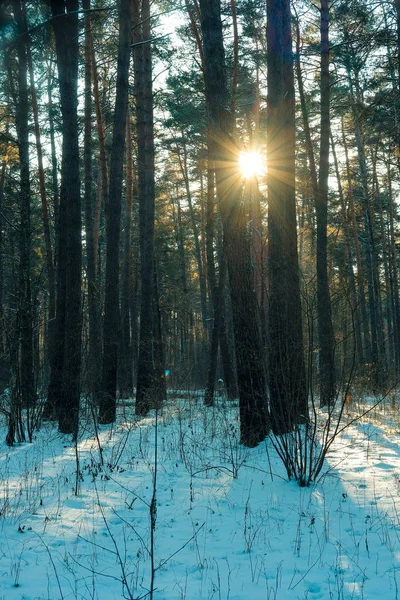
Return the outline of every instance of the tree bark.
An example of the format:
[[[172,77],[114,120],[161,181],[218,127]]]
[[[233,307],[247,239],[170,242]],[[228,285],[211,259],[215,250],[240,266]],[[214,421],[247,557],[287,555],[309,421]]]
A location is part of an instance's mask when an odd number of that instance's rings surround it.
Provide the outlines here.
[[[342,140],[345,153],[346,165],[347,190],[349,203],[349,210],[353,233],[357,270],[357,284],[361,318],[361,324],[363,339],[363,348],[364,360],[369,362],[371,359],[371,346],[368,323],[368,318],[366,305],[364,271],[361,254],[358,231],[358,225],[356,217],[356,212],[354,202],[349,156],[344,126],[344,122],[342,118]]]
[[[142,11],[138,10],[141,2],[134,0],[134,26],[133,30],[136,103],[137,138],[138,148],[139,215],[141,270],[141,301],[136,403],[136,415],[145,415],[152,408],[159,408],[164,400],[158,394],[163,391],[158,384],[162,373],[156,371],[160,366],[155,353],[156,330],[154,300],[154,219],[155,197],[155,165],[152,78],[151,42],[145,42],[151,38],[149,0],[142,0]]]
[[[78,54],[78,0],[52,0],[51,5],[55,38],[61,104],[62,126],[62,157],[60,203],[57,227],[57,292],[55,328],[57,332],[53,349],[46,416],[53,417],[56,411],[59,424],[59,432],[70,433],[77,437],[79,422],[81,357],[81,269],[82,265],[81,216],[77,106]]]
[[[269,418],[266,399],[266,388],[263,351],[259,323],[259,316],[256,299],[252,283],[252,274],[249,239],[238,166],[238,150],[233,140],[234,120],[230,110],[229,95],[226,77],[220,3],[213,0],[201,0],[200,4],[204,59],[204,73],[209,124],[214,154],[217,193],[224,234],[224,253],[230,280],[240,403],[241,441],[248,446],[254,446],[264,439],[269,429]]]
[[[327,232],[328,198],[329,157],[330,121],[330,86],[329,63],[329,0],[321,0],[321,22],[320,26],[321,42],[321,71],[320,90],[321,100],[320,115],[321,119],[320,132],[320,151],[318,193],[316,197],[317,245],[317,305],[318,325],[320,405],[331,407],[334,403],[336,391],[335,376],[335,341],[332,320],[327,259]]]
[[[17,330],[15,334],[20,343],[20,389],[13,389],[11,393],[16,398],[10,411],[19,411],[22,405],[27,411],[28,429],[30,424],[30,414],[33,408],[35,400],[34,368],[33,359],[33,312],[31,292],[31,199],[29,155],[29,115],[27,73],[28,69],[26,43],[25,37],[26,27],[20,0],[14,0],[13,9],[18,28],[19,38],[17,45],[18,67],[18,81],[15,124],[17,132],[20,176],[19,206],[20,210],[19,241],[19,295],[16,322]],[[9,434],[6,441],[10,446],[14,441],[15,432],[12,420],[20,420],[15,413],[9,423]],[[18,361],[17,354],[13,357]],[[19,393],[21,398],[19,402]],[[31,431],[29,437],[31,439]]]
[[[198,269],[200,290],[200,295],[202,319],[204,332],[207,334],[207,321],[208,315],[207,306],[206,279],[204,273],[199,235],[193,204],[189,181],[187,159],[187,151],[184,134],[182,132],[183,146],[183,155],[182,157],[178,143],[176,146],[177,154],[182,176],[185,184],[186,196],[188,202],[190,218],[192,226],[196,260]]]
[[[106,237],[107,241],[106,260],[105,295],[103,337],[104,341],[102,389],[99,410],[99,418],[101,423],[111,423],[115,421],[116,415],[116,405],[118,358],[118,346],[120,327],[119,296],[119,258],[122,184],[124,152],[128,106],[129,70],[130,54],[131,8],[132,0],[120,0],[119,9],[119,33],[117,79],[113,134],[110,167],[110,175],[108,203],[106,207]]]
[[[334,162],[337,181],[339,198],[341,209],[345,243],[345,266],[347,269],[347,275],[350,293],[350,301],[352,313],[352,318],[354,325],[354,337],[356,346],[357,366],[360,367],[364,364],[364,358],[361,331],[360,313],[357,299],[357,295],[353,265],[353,250],[351,240],[351,235],[349,225],[348,213],[342,185],[336,151],[334,141],[331,134],[331,145]]]
[[[365,239],[365,254],[367,273],[369,316],[371,332],[371,378],[375,388],[381,389],[385,382],[385,375],[382,361],[385,353],[381,325],[381,314],[379,300],[379,275],[377,270],[372,208],[368,180],[368,175],[364,142],[364,135],[357,108],[361,103],[358,75],[356,70],[353,74],[349,65],[347,71],[349,85],[351,109],[354,122],[354,128],[360,175],[360,179],[363,195],[363,204]]]
[[[96,271],[97,253],[94,237],[94,215],[93,174],[92,155],[93,151],[92,134],[92,112],[93,108],[92,95],[92,60],[91,51],[92,47],[91,34],[91,22],[90,13],[88,13],[85,20],[85,74],[84,139],[84,196],[86,243],[89,327],[88,372],[88,389],[90,394],[97,397],[99,390],[99,384],[101,376],[101,341],[99,295],[99,284]],[[83,0],[82,6],[86,10],[90,10],[90,0]]]
[[[32,59],[30,48],[30,38],[28,34],[26,37],[26,51],[29,74],[33,118],[34,122],[35,138],[38,164],[39,188],[41,202],[41,206],[43,227],[46,255],[46,263],[49,295],[48,306],[48,355],[51,356],[53,344],[55,312],[56,304],[55,273],[51,237],[50,224],[43,161],[43,154],[39,121],[37,96],[35,86]],[[25,17],[25,6],[23,9],[23,19],[25,24],[26,15]]]
[[[133,352],[131,336],[130,308],[131,300],[130,296],[133,290],[131,286],[132,270],[132,250],[131,246],[132,230],[133,183],[133,158],[131,132],[131,122],[128,114],[127,125],[126,123],[127,133],[127,152],[126,169],[127,173],[126,180],[126,200],[124,220],[123,255],[121,292],[121,340],[120,344],[121,352],[121,356],[119,367],[120,394],[122,398],[127,398],[131,397],[133,390]]]
[[[268,84],[267,113],[268,125],[267,136],[269,161],[267,178],[268,192],[268,234],[269,308],[269,381],[271,418],[274,432],[280,434],[290,431],[295,423],[306,422],[308,415],[306,380],[304,363],[296,221],[295,177],[295,107],[289,0],[267,0],[267,44]]]

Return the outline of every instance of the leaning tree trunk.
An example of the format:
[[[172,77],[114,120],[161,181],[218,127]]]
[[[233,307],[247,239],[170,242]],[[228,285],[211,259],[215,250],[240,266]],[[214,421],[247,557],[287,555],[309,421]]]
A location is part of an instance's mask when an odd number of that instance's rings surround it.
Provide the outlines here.
[[[269,429],[269,418],[266,399],[266,388],[263,351],[259,322],[259,314],[252,279],[250,244],[247,228],[246,215],[238,169],[238,150],[233,140],[234,120],[229,110],[230,104],[226,76],[220,4],[214,0],[201,0],[200,4],[204,59],[204,74],[210,134],[213,139],[216,184],[224,235],[224,255],[228,270],[231,290],[240,404],[241,442],[248,446],[254,446],[264,439]]]
[[[129,68],[130,56],[131,0],[121,0],[119,6],[119,38],[116,95],[112,146],[110,166],[110,175],[108,203],[106,207],[106,237],[107,241],[105,291],[104,324],[103,335],[104,339],[102,388],[99,411],[99,418],[101,423],[111,423],[115,421],[116,415],[116,404],[119,332],[120,328],[119,299],[119,262],[121,206],[123,167],[128,101]]]
[[[304,362],[297,241],[295,187],[295,107],[293,63],[289,58],[292,54],[289,0],[267,0],[268,102],[268,153],[269,159],[267,180],[268,188],[268,219],[269,245],[268,249],[269,293],[269,382],[272,425],[275,433],[280,434],[290,431],[295,423],[307,421],[308,416],[305,369]]]

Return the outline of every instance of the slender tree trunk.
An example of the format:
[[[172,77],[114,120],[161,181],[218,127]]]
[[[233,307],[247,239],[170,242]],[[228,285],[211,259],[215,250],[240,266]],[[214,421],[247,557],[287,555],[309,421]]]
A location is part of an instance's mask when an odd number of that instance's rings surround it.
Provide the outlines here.
[[[379,215],[380,233],[382,252],[382,258],[385,287],[386,323],[387,352],[384,358],[385,371],[391,375],[391,381],[393,381],[395,361],[395,351],[396,345],[395,341],[396,333],[396,326],[394,313],[392,310],[392,306],[390,290],[390,285],[389,248],[384,218],[383,195],[380,193],[378,180],[376,176],[376,197],[379,202]],[[384,330],[384,323],[382,321],[382,330]],[[383,336],[385,331],[382,331]],[[382,298],[381,302],[383,306]]]
[[[280,434],[290,431],[295,423],[307,421],[308,415],[306,381],[304,363],[297,242],[295,188],[295,119],[293,63],[286,58],[292,56],[290,21],[290,0],[267,0],[267,37],[268,81],[268,153],[269,159],[267,179],[268,189],[268,223],[269,317],[269,373],[270,405],[272,424],[275,433]]]
[[[372,380],[374,385],[381,389],[385,379],[383,370],[382,359],[384,355],[384,349],[382,346],[381,332],[378,331],[380,319],[380,307],[378,299],[378,287],[379,283],[375,259],[375,246],[370,195],[368,181],[367,166],[365,154],[364,139],[362,127],[360,121],[356,103],[359,104],[361,99],[359,89],[358,76],[356,72],[354,79],[349,67],[348,69],[348,76],[350,92],[350,97],[352,113],[354,121],[355,137],[359,164],[361,185],[363,193],[363,203],[365,238],[365,253],[367,272],[369,311],[371,334],[371,348]]]
[[[260,193],[257,178],[254,176],[247,181],[247,192],[249,199],[249,214],[251,226],[251,245],[252,249],[253,277],[254,286],[261,319],[265,316],[262,311],[262,289],[264,284],[263,261],[263,230],[260,199]]]
[[[397,85],[397,89],[400,90],[400,0],[394,0],[394,5],[396,13],[396,23],[397,45],[397,63],[398,71],[397,76],[398,74]]]
[[[142,11],[139,10],[139,0],[135,0],[134,5],[135,16],[133,33],[136,100],[136,111],[138,155],[139,207],[141,274],[141,303],[136,402],[136,415],[146,415],[149,409],[160,407],[163,399],[158,395],[162,391],[160,380],[163,376],[155,353],[156,331],[154,299],[154,220],[155,198],[155,166],[153,109],[151,44],[145,41],[151,39],[149,0],[142,0]]]
[[[214,292],[215,296],[213,329],[212,330],[207,380],[205,391],[205,406],[212,406],[214,402],[215,385],[218,362],[218,344],[223,334],[221,330],[224,325],[223,315],[224,307],[224,295],[226,284],[226,270],[225,259],[220,266],[219,283],[218,287]]]
[[[57,157],[56,153],[55,140],[54,115],[54,109],[52,101],[53,87],[53,79],[52,70],[50,64],[48,74],[48,83],[47,87],[48,97],[49,131],[50,138],[51,156],[52,189],[53,195],[54,221],[56,227],[57,227],[59,215],[59,200],[58,177]]]
[[[119,7],[119,22],[120,26],[119,35],[117,77],[112,148],[111,154],[108,204],[106,208],[106,232],[107,242],[103,339],[104,337],[102,390],[99,411],[99,418],[101,423],[111,423],[115,421],[116,415],[116,403],[118,360],[118,346],[120,327],[119,296],[119,259],[122,183],[124,151],[128,105],[131,17],[131,0],[120,0]]]
[[[93,90],[95,106],[97,128],[99,145],[99,158],[100,178],[101,184],[99,187],[104,199],[104,206],[107,207],[108,203],[109,185],[108,178],[106,154],[105,143],[105,133],[101,107],[96,59],[92,40],[91,31],[88,31],[88,39],[91,49],[92,70],[93,86]],[[95,236],[98,228],[95,227]]]
[[[232,80],[231,103],[231,113],[235,123],[236,103],[237,89],[238,85],[239,65],[239,40],[238,25],[236,5],[236,0],[230,0],[230,4],[232,13],[233,29],[233,69]]]
[[[155,398],[158,406],[162,405],[166,397],[166,382],[164,366],[164,350],[162,334],[162,323],[160,302],[156,266],[154,265],[153,274],[154,272],[153,312],[154,334],[154,356],[156,380],[155,383]]]
[[[296,58],[295,63],[300,102],[304,132],[306,149],[309,167],[310,179],[315,204],[318,197],[319,191],[317,172],[309,122],[308,111],[301,68],[300,56],[301,54],[301,40],[299,24],[299,21],[296,15]],[[329,50],[329,43],[328,45],[328,52]],[[329,53],[328,55],[328,62],[329,60]]]
[[[4,234],[4,221],[2,215],[3,211],[4,193],[4,187],[7,163],[6,154],[5,154],[2,160],[0,174],[0,382],[1,390],[9,386],[9,363],[6,351],[6,323],[4,274],[4,249],[5,245]],[[9,133],[9,122],[7,119],[5,130],[7,137]]]
[[[392,185],[390,166],[389,160],[387,165],[388,173],[387,177],[388,183],[388,215],[389,237],[389,244],[390,250],[389,257],[390,283],[392,303],[394,319],[395,361],[396,376],[398,376],[400,369],[400,302],[399,289],[398,270],[396,244],[394,217],[394,203]]]
[[[181,154],[179,146],[176,144],[177,153],[182,176],[184,180],[186,192],[186,197],[188,202],[190,218],[193,232],[195,251],[195,255],[198,269],[200,289],[201,310],[202,314],[203,328],[206,335],[207,331],[207,305],[206,282],[203,268],[198,228],[194,211],[193,202],[190,187],[188,174],[187,155],[187,150],[185,142],[183,141],[183,157]],[[182,132],[182,139],[184,140],[184,135]]]
[[[335,378],[335,341],[332,321],[327,259],[327,231],[328,197],[329,157],[330,110],[329,42],[329,0],[321,0],[321,79],[320,83],[321,103],[320,157],[319,170],[318,193],[316,198],[317,240],[317,307],[318,323],[319,359],[320,405],[329,407],[333,405],[336,391]]]
[[[250,244],[238,170],[238,150],[233,141],[234,119],[229,110],[229,96],[226,78],[220,4],[214,0],[200,0],[204,58],[204,73],[210,133],[213,140],[217,192],[224,232],[224,254],[230,279],[240,402],[241,440],[245,445],[254,446],[264,438],[269,428],[269,418],[267,409],[264,361],[257,304],[252,282],[250,250]]]
[[[345,242],[345,257],[350,295],[350,301],[352,313],[352,318],[354,325],[354,335],[356,347],[357,359],[358,367],[362,366],[364,362],[360,317],[353,266],[353,253],[347,213],[347,209],[343,191],[336,151],[334,141],[331,134],[331,146],[334,162],[341,208]]]
[[[89,12],[85,20],[85,108],[84,131],[84,183],[85,189],[84,196],[87,264],[88,305],[89,321],[88,381],[88,388],[90,393],[97,397],[98,396],[101,373],[101,349],[99,291],[98,280],[96,272],[97,250],[94,240],[94,212],[92,155],[93,151],[92,134],[92,88],[91,21]],[[90,10],[90,0],[84,0],[82,5],[85,10]]]
[[[29,115],[27,73],[28,68],[25,36],[26,26],[24,22],[22,8],[20,0],[14,0],[13,8],[19,34],[19,40],[17,45],[18,65],[18,82],[16,112],[16,125],[18,144],[20,175],[20,182],[19,205],[20,211],[19,244],[20,253],[19,260],[19,297],[17,318],[18,328],[16,334],[20,341],[20,390],[22,405],[28,411],[28,427],[35,399],[34,369],[33,360],[33,312],[31,292],[31,200],[29,156]],[[7,442],[11,446],[13,442],[10,427]],[[12,394],[19,394],[18,390],[13,390]]]
[[[213,321],[211,330],[209,360],[206,388],[206,404],[210,405],[213,401],[218,357],[218,340],[220,349],[223,366],[225,383],[228,399],[233,400],[237,395],[237,389],[233,364],[232,350],[227,337],[225,310],[225,297],[220,304],[220,308],[216,308],[219,301],[215,271],[214,250],[215,204],[215,168],[213,162],[212,136],[208,127],[207,134],[207,200],[205,212],[205,252],[206,260],[203,260],[203,265],[207,264],[207,277],[211,301],[213,309]],[[231,5],[234,29],[234,70],[232,80],[231,111],[235,113],[238,74],[238,38],[236,5],[234,0],[232,0]],[[200,19],[199,5],[195,1],[195,11],[191,10],[186,0],[187,8],[192,28],[198,48],[203,73],[204,75],[204,56],[201,38],[195,19],[195,12]],[[226,281],[221,288],[221,293],[227,294]],[[216,340],[217,331],[219,336]]]
[[[365,361],[369,362],[371,359],[371,345],[369,331],[367,310],[366,306],[365,291],[364,270],[362,262],[358,231],[358,227],[352,187],[352,183],[348,150],[343,120],[342,118],[342,140],[345,153],[346,163],[346,174],[348,191],[349,209],[353,232],[355,252],[356,256],[357,273],[358,293],[361,317],[361,323],[363,338],[363,352]]]
[[[131,397],[133,390],[133,351],[131,338],[130,305],[131,301],[130,296],[132,292],[131,282],[132,268],[131,262],[132,258],[131,242],[132,234],[133,180],[133,158],[131,132],[131,125],[128,113],[127,126],[127,156],[126,199],[124,226],[123,257],[121,295],[121,348],[120,373],[119,377],[120,381],[120,393],[121,397],[127,398]]]
[[[30,46],[30,38],[27,34],[26,41],[26,47],[27,59],[30,81],[30,86],[35,135],[36,147],[38,163],[39,187],[40,194],[43,226],[46,254],[46,262],[48,282],[49,297],[48,304],[48,353],[51,357],[54,333],[55,307],[56,298],[55,281],[55,274],[52,245],[51,239],[50,224],[43,162],[43,155],[39,122],[38,107],[34,76]],[[25,23],[25,7],[23,4],[23,18]]]

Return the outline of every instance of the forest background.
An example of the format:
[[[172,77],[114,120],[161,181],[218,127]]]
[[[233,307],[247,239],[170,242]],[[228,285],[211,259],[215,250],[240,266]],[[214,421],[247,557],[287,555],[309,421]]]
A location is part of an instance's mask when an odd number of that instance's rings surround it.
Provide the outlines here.
[[[254,447],[271,429],[277,436],[309,422],[316,405],[341,411],[355,390],[386,394],[398,384],[400,363],[400,307],[398,262],[400,135],[400,2],[356,0],[327,2],[232,0],[221,5],[207,0],[173,5],[167,2],[72,0],[28,3],[17,0],[1,4],[0,348],[1,409],[8,422],[7,444],[29,440],[42,419],[57,419],[60,432],[77,435],[82,410],[105,424],[115,421],[117,400],[131,398],[135,391],[137,416],[162,406],[169,390],[205,389],[205,404],[213,404],[216,381],[228,399],[240,398],[241,442]]]

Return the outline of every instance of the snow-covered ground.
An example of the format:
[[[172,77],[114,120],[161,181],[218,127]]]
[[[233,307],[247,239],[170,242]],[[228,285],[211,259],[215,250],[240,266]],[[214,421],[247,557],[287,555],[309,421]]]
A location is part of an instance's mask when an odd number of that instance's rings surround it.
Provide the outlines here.
[[[363,419],[347,428],[334,446],[318,482],[309,488],[300,488],[295,481],[290,483],[269,441],[250,451],[238,445],[238,407],[222,406],[206,410],[195,397],[188,401],[171,399],[157,421],[157,517],[154,535],[155,600],[249,600],[346,599],[395,600],[400,597],[400,429],[393,415]],[[77,449],[50,424],[45,424],[32,443],[8,448],[3,441],[0,447],[0,600],[102,600],[147,598],[151,576],[150,508],[155,470],[156,415],[137,420],[129,403],[121,409],[119,421],[114,428],[102,426],[96,439],[93,423],[82,423]],[[0,437],[4,441],[5,429],[0,429]]]

